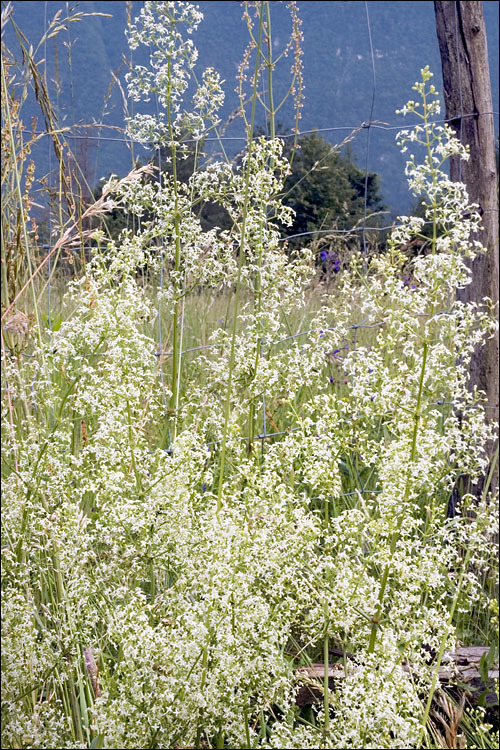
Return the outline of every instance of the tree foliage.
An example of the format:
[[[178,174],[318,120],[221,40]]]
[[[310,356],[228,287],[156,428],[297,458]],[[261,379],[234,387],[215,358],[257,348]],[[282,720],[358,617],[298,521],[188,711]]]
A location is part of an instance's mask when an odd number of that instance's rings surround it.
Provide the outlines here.
[[[290,237],[299,234],[331,229],[348,230],[359,225],[364,217],[366,188],[366,216],[385,210],[380,190],[378,173],[366,172],[356,164],[353,152],[348,148],[342,156],[333,146],[317,133],[302,135],[294,148],[292,139],[285,138],[284,155],[291,161],[291,171],[285,181],[283,191],[283,203],[294,210],[295,216],[291,226],[282,226],[283,235]],[[197,208],[203,228],[207,231],[214,228],[228,229],[232,222],[226,210],[217,203],[205,202]],[[201,141],[196,150],[194,145],[188,149],[185,159],[179,161],[176,177],[180,182],[187,183],[191,175],[203,164],[207,157]],[[159,181],[161,173],[172,174],[171,155],[167,146],[161,146],[152,160],[158,171],[149,179]],[[115,239],[121,230],[130,225],[122,209],[115,209],[107,220],[108,230]],[[295,239],[294,244],[305,244],[311,240],[310,235]],[[371,225],[377,224],[372,218]],[[238,164],[238,155],[234,160]],[[99,197],[99,189],[95,192]]]
[[[287,236],[327,229],[336,229],[347,230],[357,225],[364,216],[365,204],[365,182],[367,199],[366,204],[367,214],[378,212],[384,209],[379,186],[379,178],[377,174],[370,172],[366,176],[365,171],[356,165],[352,151],[346,151],[345,155],[340,155],[333,146],[317,133],[303,135],[298,141],[298,149],[293,158],[291,174],[286,178],[284,203],[295,210],[295,218],[291,227],[285,228]]]

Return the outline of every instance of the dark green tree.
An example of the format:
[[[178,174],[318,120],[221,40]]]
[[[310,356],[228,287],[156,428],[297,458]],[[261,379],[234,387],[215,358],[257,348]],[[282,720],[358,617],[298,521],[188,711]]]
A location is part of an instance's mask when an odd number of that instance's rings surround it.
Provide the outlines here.
[[[291,161],[291,173],[285,180],[283,191],[283,202],[295,210],[295,217],[291,227],[282,227],[283,234],[288,237],[298,234],[330,229],[348,230],[363,222],[365,207],[365,186],[367,195],[366,206],[367,215],[382,211],[384,207],[380,193],[378,175],[370,172],[368,176],[355,162],[351,150],[340,155],[332,145],[316,133],[299,136],[296,149],[288,131],[279,126],[277,134],[285,136],[285,154]],[[227,230],[231,225],[231,219],[223,207],[215,203],[202,203],[197,208],[202,226],[206,230],[216,227]],[[185,184],[196,169],[202,167],[206,157],[201,143],[195,150],[194,143],[186,158],[178,161],[177,178]],[[106,220],[108,230],[115,239],[124,227],[132,228],[134,218],[117,209]],[[155,155],[152,161],[158,170],[150,179],[158,181],[160,172],[170,174],[172,170],[169,149],[163,146]],[[311,242],[311,235],[293,240],[294,246]],[[372,226],[376,226],[376,217],[370,220]],[[263,134],[257,130],[256,136]],[[238,165],[238,156],[234,161]]]
[[[284,233],[288,236],[301,233],[329,229],[349,230],[363,219],[365,208],[365,184],[367,197],[366,204],[367,215],[385,210],[379,190],[379,179],[377,174],[371,172],[367,174],[355,163],[352,153],[348,151],[343,155],[339,154],[332,145],[316,133],[300,136],[292,164],[292,172],[286,179],[284,187],[284,203],[295,210],[295,218],[292,226],[284,228]],[[292,144],[287,144],[287,151],[291,152]],[[302,241],[311,241],[309,236]],[[375,226],[373,219],[370,225]]]

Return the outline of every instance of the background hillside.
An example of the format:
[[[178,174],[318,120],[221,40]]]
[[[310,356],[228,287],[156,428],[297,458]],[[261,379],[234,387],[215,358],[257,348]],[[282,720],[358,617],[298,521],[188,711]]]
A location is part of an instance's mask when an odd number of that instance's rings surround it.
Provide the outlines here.
[[[433,2],[393,2],[373,0],[369,2],[298,2],[299,12],[303,22],[305,98],[300,128],[304,131],[317,128],[332,143],[340,142],[353,128],[370,119],[385,123],[392,129],[371,129],[367,168],[380,174],[382,191],[387,205],[395,212],[407,212],[411,202],[403,172],[404,162],[394,142],[394,136],[404,119],[394,113],[410,96],[411,85],[419,76],[419,70],[427,63],[434,72],[437,88],[441,88],[440,58],[435,29]],[[38,50],[37,59],[44,59],[52,95],[63,125],[102,123],[107,127],[87,132],[101,136],[99,143],[82,137],[75,139],[75,151],[93,184],[102,176],[110,173],[125,174],[131,166],[131,156],[118,131],[110,129],[124,127],[124,101],[117,85],[108,93],[114,70],[122,82],[126,70],[122,58],[130,57],[124,33],[127,16],[127,2],[80,2],[75,6],[62,2],[13,2],[15,23],[35,47],[57,10],[74,7],[87,13],[108,13],[111,17],[87,18],[70,26],[68,31],[49,41]],[[235,89],[237,68],[248,40],[240,2],[198,2],[205,16],[194,39],[199,51],[198,71],[210,65],[217,69],[225,80],[226,100],[222,118],[227,118],[237,105]],[[498,113],[498,1],[487,0],[483,4],[488,37],[494,109]],[[286,41],[290,25],[285,3],[273,3],[273,43],[278,53]],[[241,121],[235,121],[226,131],[228,154],[236,153],[242,132]],[[368,134],[366,130],[360,132],[352,144],[357,163],[364,169]],[[290,62],[289,58],[275,71],[278,96],[288,87]],[[36,154],[39,175],[51,170],[50,152],[47,143]],[[284,106],[278,116],[285,127],[293,124],[292,106]],[[13,30],[8,27],[5,40],[12,53],[17,54],[17,44]],[[37,109],[28,101],[23,115],[27,124]],[[134,16],[139,12],[142,2],[128,3]],[[132,64],[143,62],[138,52],[134,52]],[[370,35],[373,47],[373,71]]]

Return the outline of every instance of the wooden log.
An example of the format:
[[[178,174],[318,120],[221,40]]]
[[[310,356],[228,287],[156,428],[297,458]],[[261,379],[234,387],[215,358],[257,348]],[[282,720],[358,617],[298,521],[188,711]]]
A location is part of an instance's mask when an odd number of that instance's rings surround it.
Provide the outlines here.
[[[441,57],[446,118],[457,133],[462,143],[470,147],[470,158],[467,163],[454,155],[450,160],[450,179],[465,183],[471,201],[478,204],[482,217],[483,229],[474,237],[487,249],[487,253],[479,255],[472,261],[466,260],[472,272],[472,283],[456,293],[460,301],[480,303],[484,297],[490,297],[498,315],[499,288],[498,180],[495,153],[495,135],[486,34],[481,1],[441,0],[434,2],[437,34]],[[486,393],[489,421],[498,419],[499,397],[499,340],[497,333],[474,351],[470,365],[470,390],[476,387]],[[498,488],[498,462],[493,473],[491,488],[493,492]],[[481,484],[470,490],[480,498],[482,490]],[[489,455],[494,456],[495,445],[491,444],[488,449]]]
[[[315,663],[308,667],[299,668],[297,671],[300,675],[301,681],[305,683],[300,687],[296,697],[296,705],[301,706],[312,705],[322,699],[323,695],[324,665]],[[329,665],[328,672],[329,690],[335,690],[336,683],[344,677],[344,667],[339,664]]]
[[[485,704],[498,721],[498,695],[496,694],[494,681],[499,679],[499,668],[497,663],[488,670],[488,680],[485,684],[481,675],[480,665],[482,657],[489,651],[489,647],[481,646],[460,647],[453,652],[446,654],[439,672],[439,682],[442,688],[451,689],[455,693],[465,692],[470,703],[476,706],[481,695],[485,693]],[[321,700],[323,696],[324,664],[316,663],[299,669],[301,685],[296,697],[296,705],[301,706],[311,705]],[[335,690],[336,686],[345,676],[344,668],[341,663],[329,664],[328,673],[329,686],[331,690]],[[403,669],[410,672],[411,668],[404,664]]]

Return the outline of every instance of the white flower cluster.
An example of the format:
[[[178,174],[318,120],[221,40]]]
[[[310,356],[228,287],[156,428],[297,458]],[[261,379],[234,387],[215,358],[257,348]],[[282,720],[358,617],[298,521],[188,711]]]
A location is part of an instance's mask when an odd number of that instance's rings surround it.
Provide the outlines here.
[[[147,1],[127,33],[130,49],[135,51],[141,44],[149,49],[149,68],[136,64],[126,76],[129,95],[134,101],[150,101],[153,96],[158,104],[158,113],[154,116],[139,113],[128,120],[128,131],[133,138],[147,145],[168,145],[175,148],[188,133],[197,140],[217,122],[217,112],[224,102],[224,96],[219,75],[211,68],[203,72],[202,81],[193,95],[193,113],[183,110],[184,98],[189,86],[198,54],[190,35],[195,31],[203,16],[195,6],[190,3]],[[188,36],[183,36],[183,28]]]

